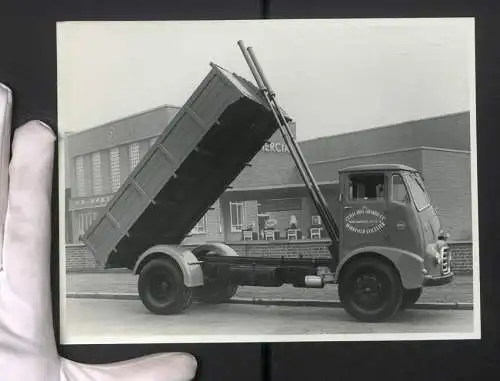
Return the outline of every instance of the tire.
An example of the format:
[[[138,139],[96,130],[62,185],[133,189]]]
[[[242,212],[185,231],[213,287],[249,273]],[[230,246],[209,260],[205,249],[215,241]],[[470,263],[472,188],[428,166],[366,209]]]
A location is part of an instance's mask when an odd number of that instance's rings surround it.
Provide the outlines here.
[[[209,283],[201,288],[198,293],[199,301],[204,303],[211,304],[216,304],[228,302],[236,293],[238,289],[238,285],[223,285],[215,283]]]
[[[360,321],[365,322],[378,322],[383,321],[393,316],[398,310],[402,302],[403,291],[398,273],[392,266],[376,258],[367,258],[357,260],[353,263],[349,264],[342,277],[338,288],[340,300],[348,314]]]
[[[141,300],[146,308],[155,314],[164,315],[179,313],[190,305],[192,301],[192,291],[184,285],[183,275],[176,265],[170,260],[166,258],[160,258],[152,260],[146,264],[140,273],[138,283],[138,289]]]
[[[404,290],[403,292],[402,303],[400,307],[400,310],[405,310],[411,307],[417,302],[421,295],[423,290],[422,288],[418,288],[416,289]]]

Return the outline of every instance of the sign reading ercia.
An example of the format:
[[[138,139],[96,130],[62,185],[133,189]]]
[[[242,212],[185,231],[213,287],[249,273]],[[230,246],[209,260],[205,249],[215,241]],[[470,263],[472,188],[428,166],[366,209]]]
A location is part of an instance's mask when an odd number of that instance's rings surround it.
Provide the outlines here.
[[[289,152],[288,148],[285,143],[277,142],[266,142],[262,148],[262,151],[268,152],[287,153]]]
[[[350,214],[346,215],[344,220],[346,229],[354,233],[361,234],[371,234],[382,231],[386,225],[386,219],[385,215],[375,210],[370,209],[364,205],[363,207],[353,210]]]

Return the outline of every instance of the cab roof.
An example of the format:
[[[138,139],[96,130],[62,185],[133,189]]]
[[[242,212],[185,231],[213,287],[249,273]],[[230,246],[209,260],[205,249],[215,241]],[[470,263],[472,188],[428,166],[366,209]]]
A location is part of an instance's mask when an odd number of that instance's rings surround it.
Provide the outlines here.
[[[359,165],[347,167],[340,169],[339,172],[356,172],[377,171],[385,171],[387,170],[400,171],[419,172],[416,169],[406,165],[400,164],[367,164],[363,165]]]

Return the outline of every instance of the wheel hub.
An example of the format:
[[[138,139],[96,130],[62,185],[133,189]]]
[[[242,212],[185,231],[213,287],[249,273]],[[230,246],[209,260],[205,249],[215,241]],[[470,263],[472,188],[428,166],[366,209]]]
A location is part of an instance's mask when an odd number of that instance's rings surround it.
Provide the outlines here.
[[[171,288],[170,284],[166,278],[166,277],[161,274],[156,275],[158,276],[152,277],[150,285],[152,293],[157,300],[164,302],[168,300],[171,292]]]
[[[365,308],[379,308],[383,300],[382,292],[383,290],[382,285],[379,279],[375,275],[371,274],[362,274],[356,279],[355,288],[355,292],[357,303]]]

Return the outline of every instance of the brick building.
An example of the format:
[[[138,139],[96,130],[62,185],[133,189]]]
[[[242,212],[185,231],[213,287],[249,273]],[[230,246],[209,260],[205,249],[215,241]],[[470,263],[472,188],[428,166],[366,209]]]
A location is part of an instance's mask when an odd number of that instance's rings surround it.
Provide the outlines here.
[[[302,150],[328,201],[338,196],[337,170],[347,166],[370,163],[393,163],[410,165],[422,171],[429,192],[445,227],[449,230],[453,241],[471,241],[471,201],[469,112],[460,113],[300,142]],[[184,240],[186,244],[214,240],[237,244],[244,239],[265,240],[264,225],[274,222],[274,239],[288,240],[287,229],[293,214],[301,238],[310,239],[325,238],[318,229],[321,223],[281,136],[277,132],[251,162],[252,166],[245,169],[194,228],[191,235]],[[66,136],[66,175],[68,192],[67,205],[68,233],[66,237],[68,244],[77,244],[79,236],[91,223],[99,211],[109,200],[179,109],[173,106],[165,106],[77,133],[71,133]],[[252,231],[243,232],[252,226]]]

